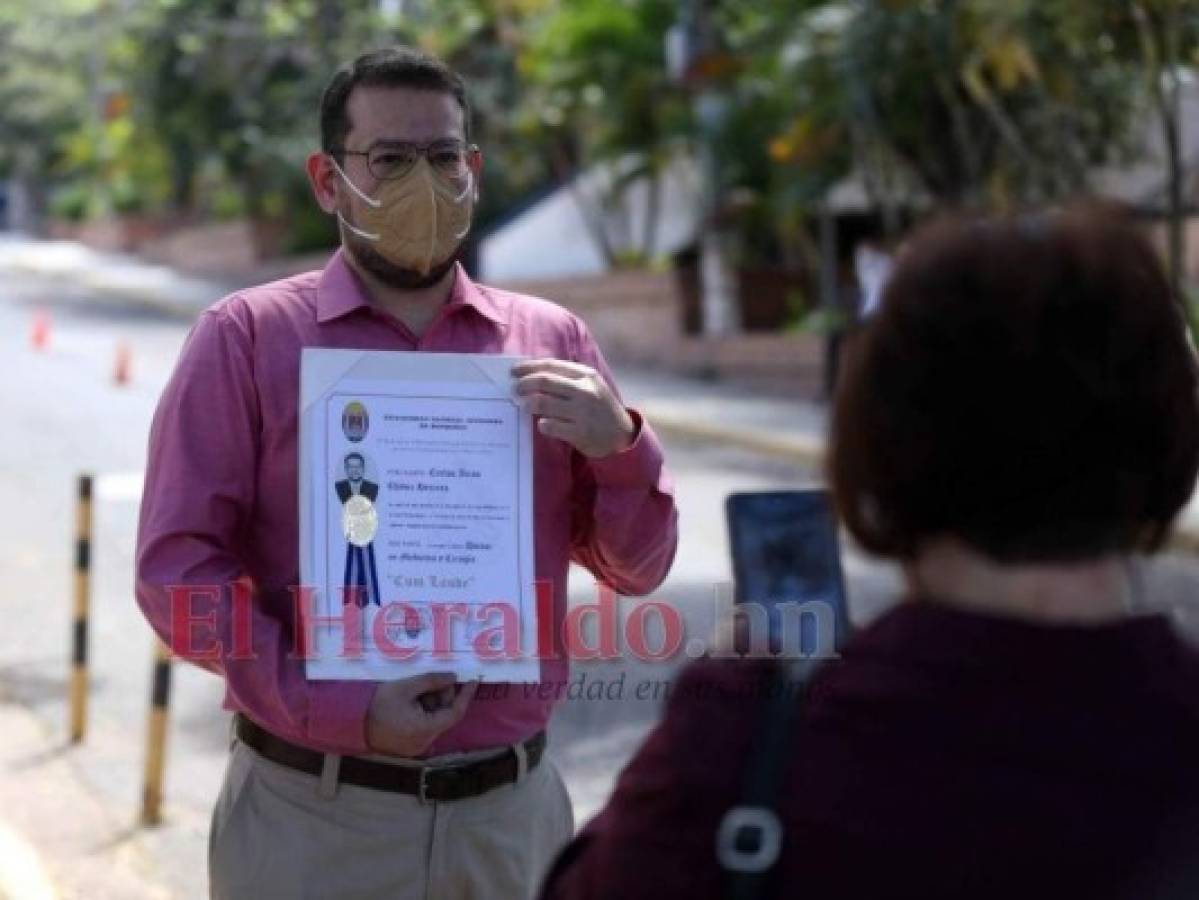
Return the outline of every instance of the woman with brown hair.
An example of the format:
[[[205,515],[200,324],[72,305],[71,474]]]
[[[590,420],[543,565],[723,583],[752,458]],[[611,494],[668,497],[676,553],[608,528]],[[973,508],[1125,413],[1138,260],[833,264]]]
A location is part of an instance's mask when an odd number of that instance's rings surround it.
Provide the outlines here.
[[[1167,618],[1142,611],[1134,556],[1159,549],[1194,487],[1199,461],[1199,378],[1179,311],[1153,249],[1134,226],[1091,210],[1010,219],[958,220],[934,226],[911,241],[899,259],[877,314],[859,336],[836,397],[829,454],[832,487],[842,520],[862,547],[900,563],[907,589],[900,601],[815,672],[785,734],[785,770],[768,805],[781,843],[777,855],[763,848],[763,829],[733,833],[759,864],[757,873],[732,875],[717,838],[760,754],[763,701],[751,699],[776,675],[773,660],[704,660],[685,671],[662,722],[621,776],[608,806],[561,856],[545,887],[546,898],[887,897],[1199,897],[1199,654],[1176,635]]]

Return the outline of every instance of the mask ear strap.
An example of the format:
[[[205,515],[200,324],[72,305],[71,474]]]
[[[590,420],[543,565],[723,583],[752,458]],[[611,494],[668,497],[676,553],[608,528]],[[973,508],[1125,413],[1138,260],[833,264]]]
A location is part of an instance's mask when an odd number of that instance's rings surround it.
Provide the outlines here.
[[[429,232],[429,243],[423,266],[422,272],[426,274],[431,270],[433,256],[435,249],[438,226],[437,221],[438,208],[436,202],[436,195],[435,178],[426,157],[421,160],[427,188],[430,194],[430,207],[433,220],[433,226]]]
[[[462,231],[458,233],[454,236],[456,240],[460,240],[466,236],[469,232],[472,224],[471,220],[469,218],[465,225]]]
[[[340,224],[353,233],[367,240],[374,241],[378,241],[381,236],[376,233],[370,233],[358,228],[346,221],[339,211],[336,214]]]
[[[359,189],[346,174],[334,157],[330,154],[330,158],[334,167],[341,177],[355,194],[366,203],[374,208],[379,208],[382,202],[368,196]]]
[[[453,203],[461,203],[474,188],[474,180],[473,173],[468,168],[466,180],[466,184],[462,192],[453,198]]]
[[[468,170],[466,186],[460,194],[452,201],[457,204],[461,203],[475,187],[473,172]],[[460,240],[466,236],[469,232],[472,224],[473,216],[473,206],[462,231],[454,236],[456,240]],[[472,206],[474,201],[472,199]]]

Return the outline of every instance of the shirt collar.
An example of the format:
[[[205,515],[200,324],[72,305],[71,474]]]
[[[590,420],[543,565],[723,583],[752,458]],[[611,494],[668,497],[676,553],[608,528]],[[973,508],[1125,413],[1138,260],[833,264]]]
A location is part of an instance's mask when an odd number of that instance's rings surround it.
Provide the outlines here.
[[[330,260],[323,271],[317,287],[316,304],[317,321],[323,324],[346,315],[354,311],[371,305],[371,300],[360,280],[346,261],[344,249],[339,248]],[[447,309],[468,307],[499,326],[507,327],[509,320],[509,303],[490,290],[474,283],[459,262],[456,266],[456,274],[447,303]]]
[[[469,307],[498,326],[507,327],[509,323],[510,303],[507,298],[503,298],[490,289],[476,284],[468,275],[459,262],[456,266],[456,275],[447,306],[451,308],[459,306]]]

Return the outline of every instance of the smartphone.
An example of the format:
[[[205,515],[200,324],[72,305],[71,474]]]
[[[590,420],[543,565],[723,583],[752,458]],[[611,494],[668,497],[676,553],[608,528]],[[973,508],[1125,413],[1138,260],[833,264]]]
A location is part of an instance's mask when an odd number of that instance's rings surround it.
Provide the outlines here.
[[[767,628],[771,652],[800,653],[805,656],[836,654],[851,634],[836,520],[827,489],[732,494],[725,501],[735,584],[735,602],[747,608],[751,603],[756,609],[741,609],[753,629]]]

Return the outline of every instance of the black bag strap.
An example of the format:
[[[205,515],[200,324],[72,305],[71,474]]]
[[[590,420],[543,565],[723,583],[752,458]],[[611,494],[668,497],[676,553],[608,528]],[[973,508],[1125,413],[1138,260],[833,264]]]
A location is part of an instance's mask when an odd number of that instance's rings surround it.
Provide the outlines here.
[[[763,896],[782,849],[783,827],[778,812],[778,803],[788,766],[793,761],[792,746],[796,722],[803,706],[808,683],[817,661],[812,659],[778,660],[770,681],[744,775],[741,802],[727,811],[721,821],[716,838],[716,853],[719,864],[726,873],[726,896],[732,900],[755,900]]]

